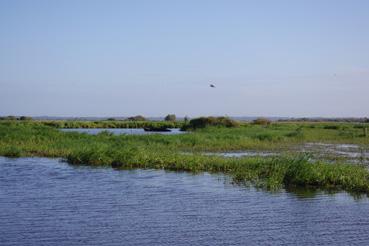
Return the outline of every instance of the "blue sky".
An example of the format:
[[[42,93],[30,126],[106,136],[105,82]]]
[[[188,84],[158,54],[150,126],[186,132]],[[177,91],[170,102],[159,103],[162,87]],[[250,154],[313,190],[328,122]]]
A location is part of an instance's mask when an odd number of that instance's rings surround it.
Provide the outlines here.
[[[108,1],[37,1],[0,0],[0,115],[101,116],[123,116],[141,114],[148,116],[159,116],[174,113],[180,116],[218,115],[241,116],[317,116],[336,117],[351,116],[360,117],[369,115],[369,1],[349,0],[233,1]],[[214,89],[209,87],[210,80],[218,87]]]

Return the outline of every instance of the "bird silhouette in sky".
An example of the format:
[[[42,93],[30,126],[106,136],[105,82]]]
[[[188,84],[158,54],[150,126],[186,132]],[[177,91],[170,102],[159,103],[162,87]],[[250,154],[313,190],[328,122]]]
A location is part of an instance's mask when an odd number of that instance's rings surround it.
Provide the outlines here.
[[[210,84],[211,89],[212,88],[216,88],[214,84]]]

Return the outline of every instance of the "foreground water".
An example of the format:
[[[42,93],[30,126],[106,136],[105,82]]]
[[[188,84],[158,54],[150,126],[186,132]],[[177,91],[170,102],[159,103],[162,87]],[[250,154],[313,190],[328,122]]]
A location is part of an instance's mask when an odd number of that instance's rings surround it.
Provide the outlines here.
[[[204,174],[199,175],[151,170],[118,171],[108,168],[75,167],[54,159],[38,158],[29,158],[9,159],[0,157],[0,245],[195,245],[258,245],[262,244],[285,245],[320,244],[343,245],[369,245],[369,202],[367,198],[355,199],[344,192],[332,195],[321,193],[298,193],[286,192],[270,193],[249,188],[231,185],[224,176]]]

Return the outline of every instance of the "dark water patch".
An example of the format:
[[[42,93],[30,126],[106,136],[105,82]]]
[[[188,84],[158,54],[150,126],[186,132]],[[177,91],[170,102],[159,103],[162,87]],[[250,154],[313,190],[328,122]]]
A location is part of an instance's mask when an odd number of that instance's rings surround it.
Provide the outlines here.
[[[111,133],[115,135],[127,134],[128,135],[137,135],[156,134],[161,134],[165,135],[180,134],[187,133],[183,131],[182,130],[181,132],[179,128],[171,128],[170,131],[163,132],[153,131],[146,131],[142,128],[72,128],[68,129],[60,129],[61,131],[66,132],[75,132],[91,134],[92,135],[96,135],[100,133],[105,132]]]
[[[7,245],[207,245],[304,245],[319,244],[342,245],[367,245],[369,241],[369,202],[368,198],[356,199],[345,193],[328,194],[316,191],[297,191],[270,193],[254,189],[231,185],[223,175],[212,175],[205,173],[197,175],[156,170],[129,170],[119,171],[108,168],[94,168],[83,166],[71,166],[54,159],[36,158],[22,158],[16,159],[0,158],[0,245]]]

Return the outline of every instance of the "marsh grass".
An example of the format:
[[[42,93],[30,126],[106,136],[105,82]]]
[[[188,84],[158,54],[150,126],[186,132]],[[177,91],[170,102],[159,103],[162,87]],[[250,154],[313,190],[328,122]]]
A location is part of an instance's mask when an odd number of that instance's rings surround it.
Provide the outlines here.
[[[229,174],[236,183],[252,182],[256,186],[274,190],[284,187],[311,187],[331,189],[340,189],[352,192],[369,193],[369,173],[367,169],[359,165],[337,164],[329,164],[317,161],[312,162],[307,155],[290,154],[278,157],[254,157],[228,158],[204,155],[198,152],[206,151],[255,150],[282,150],[292,146],[306,142],[334,142],[352,143],[367,147],[369,143],[368,138],[358,136],[362,129],[356,128],[349,124],[345,125],[346,131],[352,133],[350,137],[340,134],[342,127],[338,129],[325,129],[323,124],[316,124],[312,129],[311,124],[281,123],[273,123],[267,126],[250,124],[243,124],[236,128],[214,127],[206,127],[187,134],[177,135],[115,135],[105,132],[95,135],[72,132],[62,132],[52,127],[46,126],[42,123],[25,121],[21,122],[7,121],[0,123],[0,155],[12,157],[30,156],[59,157],[64,159],[71,164],[101,166],[111,166],[118,169],[147,168],[194,172],[219,172]]]
[[[5,147],[2,153],[3,153],[3,156],[11,158],[15,158],[23,156],[22,155],[22,150],[19,148],[15,146],[9,146]]]

